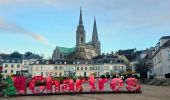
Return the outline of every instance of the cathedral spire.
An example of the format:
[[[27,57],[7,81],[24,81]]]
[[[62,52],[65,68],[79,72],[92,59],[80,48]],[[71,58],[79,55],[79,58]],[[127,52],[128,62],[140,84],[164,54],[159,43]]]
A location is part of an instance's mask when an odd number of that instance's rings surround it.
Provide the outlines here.
[[[79,25],[83,24],[82,13],[81,7],[80,9],[80,16],[79,21]]]
[[[98,41],[98,36],[97,29],[96,20],[94,16],[94,21],[93,30],[92,39],[93,43]]]

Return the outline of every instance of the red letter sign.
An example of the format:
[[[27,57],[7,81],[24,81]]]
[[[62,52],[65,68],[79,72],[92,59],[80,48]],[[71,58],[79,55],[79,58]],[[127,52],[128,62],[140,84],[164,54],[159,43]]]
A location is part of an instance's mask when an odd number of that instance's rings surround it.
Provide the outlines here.
[[[26,77],[22,76],[17,76],[13,77],[13,79],[14,85],[17,91],[17,94],[26,94]]]
[[[130,77],[132,78],[127,78],[126,81],[126,85],[127,83],[126,89],[129,91],[140,91],[141,89],[141,87],[138,83],[136,78],[134,78]]]
[[[111,80],[110,85],[111,89],[114,91],[122,91],[123,89],[123,84],[124,86],[123,81],[123,80],[119,78],[115,78]]]
[[[29,83],[29,88],[32,92],[34,95],[35,91],[34,90],[36,81],[39,80],[41,82],[45,81],[43,80],[45,79],[41,76],[36,76],[34,77],[33,77]],[[40,86],[39,89],[36,90],[36,93],[38,93],[42,92],[45,88],[45,86]]]

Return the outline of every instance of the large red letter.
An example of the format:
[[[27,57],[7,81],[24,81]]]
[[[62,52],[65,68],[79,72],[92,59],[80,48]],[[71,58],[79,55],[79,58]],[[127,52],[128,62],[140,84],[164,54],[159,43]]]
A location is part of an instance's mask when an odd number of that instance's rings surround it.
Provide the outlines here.
[[[132,78],[127,78],[126,81],[126,85],[127,83],[126,89],[129,91],[140,91],[141,89],[141,87],[138,83],[136,78],[130,77]]]
[[[107,78],[99,78],[98,81],[98,86],[100,91],[104,90],[104,83],[109,81],[108,80]]]
[[[76,79],[76,92],[82,92],[83,90],[82,84],[87,81],[85,80],[87,79]]]
[[[60,92],[60,81],[56,80],[53,80],[53,82],[55,86],[55,92],[58,91],[56,92]]]
[[[34,88],[35,90],[35,84],[38,79],[41,83],[42,81],[43,83],[44,79],[42,76],[36,76],[34,77],[33,77],[29,83],[29,88],[32,92],[34,94],[35,93]],[[36,90],[36,93],[39,93],[44,91],[45,87],[46,86],[40,86],[39,89]]]
[[[95,91],[96,87],[95,86],[95,80],[94,75],[90,75],[89,77],[89,81],[88,79],[90,87],[90,91]]]
[[[47,76],[46,79],[46,90],[47,92],[50,91],[52,92],[52,80],[51,76]]]
[[[26,94],[26,77],[24,76],[17,76],[13,77],[13,79],[14,85],[17,91],[17,94]]]
[[[65,92],[74,92],[74,80],[70,79],[64,79],[62,82],[62,91]]]
[[[115,78],[110,81],[110,86],[113,91],[122,91],[123,89],[123,84],[124,86],[123,81],[123,80],[119,78]]]

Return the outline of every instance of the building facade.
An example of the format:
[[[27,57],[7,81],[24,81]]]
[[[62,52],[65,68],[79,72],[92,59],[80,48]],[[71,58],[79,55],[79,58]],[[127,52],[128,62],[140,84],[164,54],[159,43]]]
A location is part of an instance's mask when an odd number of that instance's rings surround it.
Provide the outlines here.
[[[120,73],[125,72],[127,71],[126,67],[127,68],[126,64],[122,63],[107,63],[99,64],[84,62],[74,62],[71,64],[67,64],[67,62],[62,62],[60,63],[56,62],[52,62],[47,60],[45,61],[37,62],[36,64],[32,64],[32,77],[37,76],[41,76],[45,77],[49,75],[56,77],[65,77],[72,76],[83,77],[87,77],[92,74],[93,74],[97,77],[100,77],[102,75],[106,75],[106,73],[110,74],[111,75],[113,73]]]
[[[156,78],[170,78],[170,36],[163,36],[159,41],[155,47],[155,52],[154,50],[152,61],[153,59],[153,66],[154,66],[153,68],[154,74]]]
[[[28,59],[14,58],[10,58],[8,59],[4,59],[4,61],[2,63],[2,73],[5,79],[8,75],[21,75],[28,76],[32,76],[32,69],[31,64],[33,64],[37,62],[37,59]]]
[[[6,59],[3,63],[3,73],[2,74],[4,77],[5,78],[9,75],[15,75],[13,74],[17,75],[15,74],[21,74],[22,68],[22,59]]]

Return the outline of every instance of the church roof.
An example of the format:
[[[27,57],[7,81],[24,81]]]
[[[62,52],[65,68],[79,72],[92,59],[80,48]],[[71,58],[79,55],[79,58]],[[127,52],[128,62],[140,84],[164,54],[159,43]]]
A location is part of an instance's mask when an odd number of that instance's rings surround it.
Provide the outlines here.
[[[87,41],[86,45],[92,45],[92,41],[88,42]]]
[[[75,47],[72,48],[60,47],[57,46],[55,50],[61,53],[67,53],[65,54],[73,53],[75,51]]]

